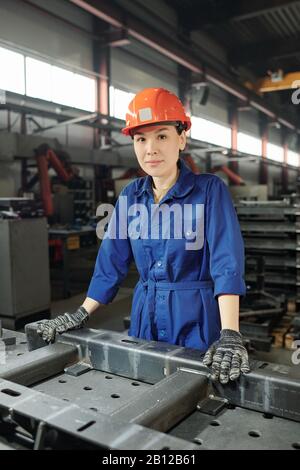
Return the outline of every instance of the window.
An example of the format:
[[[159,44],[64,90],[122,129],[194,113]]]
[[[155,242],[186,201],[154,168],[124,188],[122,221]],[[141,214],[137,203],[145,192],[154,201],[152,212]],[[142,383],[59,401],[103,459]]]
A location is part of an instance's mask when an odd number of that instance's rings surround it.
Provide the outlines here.
[[[74,86],[73,105],[74,107],[93,112],[96,110],[96,83],[95,79],[81,75],[75,73],[73,78]]]
[[[253,155],[257,155],[260,156],[262,152],[262,144],[260,139],[245,133],[239,132],[238,131],[237,143],[237,147],[238,151],[246,153]]]
[[[1,66],[0,81],[0,89],[24,95],[25,93],[25,87],[24,64],[24,56],[21,54],[8,50],[9,49],[0,48],[0,62]]]
[[[26,57],[26,95],[36,98],[43,99],[48,101],[52,101],[51,73],[51,65],[41,61],[28,57]]]
[[[213,144],[224,147],[229,148],[231,147],[231,128],[216,123],[199,117],[192,116],[191,121],[192,119],[191,136],[194,139],[204,141]]]
[[[44,62],[27,57],[26,60],[26,94],[33,97],[55,102],[56,103],[89,111],[95,111],[96,97],[95,80],[91,78],[65,70],[59,67],[53,66]]]
[[[283,147],[281,147],[271,143],[268,143],[267,146],[267,158],[271,159],[278,162],[283,162],[283,157],[284,159],[283,152]]]
[[[0,64],[1,68],[0,79],[0,89],[26,95],[32,97],[54,102],[60,104],[81,109],[88,111],[94,112],[96,108],[96,79],[72,72],[62,68],[54,66],[46,62],[34,59],[12,51],[0,47]],[[25,75],[26,77],[26,91],[25,88]]]
[[[110,88],[110,115],[114,117],[125,121],[126,117],[126,113],[130,102],[133,98],[135,94],[128,92],[115,88],[112,85]]]
[[[289,164],[298,167],[299,165],[299,154],[293,151],[289,150],[288,149],[287,162]]]
[[[73,106],[74,98],[76,91],[77,91],[74,86],[74,74],[67,70],[63,69],[59,67],[53,66],[52,69],[52,86],[53,90],[52,95],[52,101],[67,106]]]

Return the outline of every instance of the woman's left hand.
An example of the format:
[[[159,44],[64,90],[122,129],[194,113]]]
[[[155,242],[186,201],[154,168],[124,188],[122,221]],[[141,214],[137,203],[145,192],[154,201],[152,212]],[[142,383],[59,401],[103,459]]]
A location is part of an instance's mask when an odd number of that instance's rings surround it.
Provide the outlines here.
[[[208,366],[212,365],[212,371],[211,378],[214,382],[219,380],[222,384],[226,384],[230,380],[234,381],[239,377],[241,372],[245,374],[250,372],[249,360],[247,351],[242,342],[242,335],[236,331],[228,329],[223,329],[221,333],[220,339],[212,344],[206,353],[203,360],[203,364]]]

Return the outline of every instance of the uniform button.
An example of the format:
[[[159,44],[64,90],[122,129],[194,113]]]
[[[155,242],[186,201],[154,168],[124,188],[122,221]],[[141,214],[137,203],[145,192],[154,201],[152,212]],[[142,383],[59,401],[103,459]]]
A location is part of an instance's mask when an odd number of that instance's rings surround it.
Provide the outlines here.
[[[158,267],[161,267],[162,266],[162,262],[160,261],[158,261],[157,264]]]
[[[157,297],[158,300],[160,301],[164,301],[165,300],[165,296],[163,295],[158,294]]]

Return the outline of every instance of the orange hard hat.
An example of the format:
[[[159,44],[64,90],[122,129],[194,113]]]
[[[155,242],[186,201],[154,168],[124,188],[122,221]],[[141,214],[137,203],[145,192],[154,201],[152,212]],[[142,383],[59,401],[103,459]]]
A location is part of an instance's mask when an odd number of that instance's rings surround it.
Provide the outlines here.
[[[181,122],[186,130],[190,129],[191,125],[191,121],[189,116],[185,112],[183,105],[177,96],[164,88],[146,88],[135,95],[135,96],[130,103],[126,115],[126,127],[122,128],[122,133],[126,135],[131,135],[132,130],[138,127],[164,122]]]

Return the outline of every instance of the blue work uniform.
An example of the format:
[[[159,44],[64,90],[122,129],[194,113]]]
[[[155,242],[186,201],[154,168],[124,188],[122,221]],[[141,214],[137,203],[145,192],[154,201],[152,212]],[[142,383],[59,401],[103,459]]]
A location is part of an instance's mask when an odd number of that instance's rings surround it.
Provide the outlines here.
[[[244,295],[246,291],[244,279],[244,247],[238,220],[227,186],[216,175],[208,174],[195,175],[183,161],[179,160],[180,173],[176,183],[158,204],[154,203],[151,177],[138,178],[125,187],[119,197],[107,231],[99,249],[94,272],[88,291],[87,296],[103,304],[111,302],[117,293],[120,284],[127,274],[130,263],[134,259],[140,278],[135,288],[133,297],[129,335],[134,337],[165,342],[206,351],[211,344],[219,338],[221,326],[217,297],[222,294]],[[175,203],[177,209],[182,207],[182,234],[181,238],[172,225],[167,237],[163,236],[160,221],[154,232],[154,237],[149,236],[151,221],[155,225],[159,219],[152,214],[151,210],[161,211],[162,206],[169,208],[172,221],[179,216],[175,214]],[[144,218],[135,218],[120,205],[123,200],[127,201],[128,205],[144,211]],[[114,221],[115,237],[111,236]],[[147,212],[149,217],[150,223],[146,223]],[[186,249],[192,247],[192,242],[197,249]],[[118,225],[121,216],[123,222]],[[197,229],[200,234],[197,240]]]

